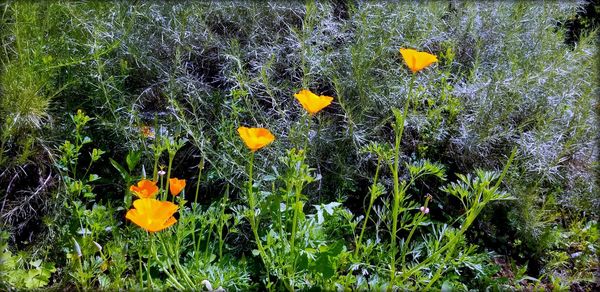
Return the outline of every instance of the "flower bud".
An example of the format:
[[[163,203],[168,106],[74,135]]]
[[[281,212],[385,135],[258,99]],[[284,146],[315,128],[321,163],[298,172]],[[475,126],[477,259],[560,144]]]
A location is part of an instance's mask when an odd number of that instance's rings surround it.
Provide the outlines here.
[[[82,257],[82,252],[80,246],[77,241],[73,238],[74,244],[74,248],[76,253],[78,257]]]
[[[102,246],[98,243],[94,241],[93,242],[95,246],[96,246],[99,251],[102,251]]]

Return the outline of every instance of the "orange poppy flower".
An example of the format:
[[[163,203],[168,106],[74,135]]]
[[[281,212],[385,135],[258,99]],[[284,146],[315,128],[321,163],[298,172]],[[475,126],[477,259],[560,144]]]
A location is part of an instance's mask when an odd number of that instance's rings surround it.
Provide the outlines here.
[[[433,63],[438,61],[437,57],[431,53],[417,51],[413,49],[407,49],[401,48],[400,52],[406,64],[412,72],[413,74],[420,71],[425,68],[429,66]]]
[[[150,232],[156,232],[164,229],[172,225],[178,221],[172,215],[177,211],[178,207],[177,205],[167,201],[161,201],[149,198],[136,199],[133,203],[134,208],[129,210],[126,214],[126,218],[142,228]]]
[[[186,180],[184,179],[170,178],[169,181],[169,187],[170,191],[173,196],[176,196],[185,188],[186,184]]]
[[[253,152],[264,147],[269,144],[273,142],[275,139],[274,135],[267,129],[263,128],[250,128],[241,126],[237,130],[239,135],[247,147]]]
[[[134,193],[136,195],[141,198],[152,198],[158,193],[159,189],[156,185],[156,182],[145,179],[143,179],[136,184],[138,185],[134,185],[130,186],[130,191]]]
[[[293,95],[300,102],[304,109],[312,115],[316,114],[318,112],[329,105],[330,105],[333,100],[333,97],[321,95],[319,96],[315,94],[309,90],[304,89]]]

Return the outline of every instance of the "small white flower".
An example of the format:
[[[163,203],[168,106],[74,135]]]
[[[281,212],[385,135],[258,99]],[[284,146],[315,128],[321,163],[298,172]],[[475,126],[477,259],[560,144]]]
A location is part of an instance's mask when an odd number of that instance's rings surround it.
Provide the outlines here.
[[[428,214],[429,212],[429,208],[427,208],[423,206],[421,206],[419,210],[424,214]]]
[[[158,171],[158,175],[161,176],[163,176],[167,173],[163,170],[159,170],[161,171]]]

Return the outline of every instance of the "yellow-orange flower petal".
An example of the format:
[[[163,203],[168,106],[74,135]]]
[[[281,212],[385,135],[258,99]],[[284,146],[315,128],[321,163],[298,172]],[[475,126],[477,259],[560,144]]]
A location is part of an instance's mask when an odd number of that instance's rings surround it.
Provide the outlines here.
[[[173,196],[176,196],[185,188],[186,184],[186,180],[184,179],[171,178],[170,180],[169,178],[169,187],[170,191]]]
[[[143,179],[136,184],[138,185],[134,185],[130,186],[130,191],[134,193],[136,195],[141,198],[152,198],[158,193],[159,189],[156,185],[156,182],[151,181],[149,180]]]
[[[300,103],[306,111],[313,115],[317,113],[324,108],[331,104],[333,97],[321,95],[320,96],[315,94],[309,90],[304,89],[293,95]]]
[[[150,232],[157,232],[171,226],[178,221],[172,216],[177,210],[179,206],[167,201],[161,201],[149,198],[135,200],[133,203],[134,208],[129,210],[126,215],[126,218],[142,228]]]
[[[253,152],[257,150],[262,148],[271,143],[275,140],[275,136],[267,129],[263,128],[250,128],[241,126],[237,130],[240,137],[248,148]]]
[[[409,49],[401,48],[400,52],[406,64],[412,72],[413,74],[420,71],[425,68],[429,66],[433,63],[438,61],[437,57],[431,53],[417,51],[413,49]]]

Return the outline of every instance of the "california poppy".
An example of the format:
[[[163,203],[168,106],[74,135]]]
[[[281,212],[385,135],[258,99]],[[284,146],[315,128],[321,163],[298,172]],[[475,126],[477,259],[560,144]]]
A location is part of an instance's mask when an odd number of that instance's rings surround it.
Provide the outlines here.
[[[317,95],[306,89],[304,89],[293,95],[300,102],[304,109],[312,115],[316,114],[318,112],[329,105],[330,105],[333,100],[333,97],[322,95]]]
[[[175,224],[177,221],[172,215],[177,211],[178,207],[177,205],[167,201],[161,201],[149,198],[144,198],[133,201],[134,208],[129,210],[126,214],[126,218],[142,228],[150,232],[157,232]]]
[[[431,53],[417,51],[413,49],[409,49],[401,48],[400,52],[406,64],[412,72],[413,74],[420,71],[425,68],[429,66],[433,63],[438,61],[437,57]]]
[[[172,195],[175,196],[177,195],[185,188],[186,184],[186,180],[184,179],[170,178],[169,181],[169,188]]]
[[[257,150],[262,148],[271,143],[275,140],[275,136],[267,129],[263,128],[250,128],[241,126],[237,130],[239,135],[247,147],[253,152]]]
[[[145,179],[143,179],[136,184],[138,185],[134,185],[130,186],[130,191],[134,193],[136,195],[141,198],[152,198],[158,193],[159,189],[156,185],[156,182]]]

